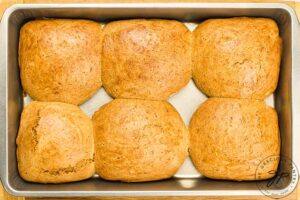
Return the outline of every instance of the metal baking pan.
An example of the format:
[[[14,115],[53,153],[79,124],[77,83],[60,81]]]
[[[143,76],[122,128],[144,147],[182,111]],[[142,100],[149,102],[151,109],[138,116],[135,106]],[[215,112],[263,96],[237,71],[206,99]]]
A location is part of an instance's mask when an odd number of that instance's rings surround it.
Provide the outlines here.
[[[286,5],[275,3],[143,3],[127,4],[117,3],[113,4],[26,4],[14,5],[5,11],[1,24],[1,44],[0,53],[1,58],[0,75],[0,103],[1,108],[0,117],[0,159],[1,164],[0,169],[1,180],[5,188],[10,194],[18,196],[36,196],[40,197],[73,196],[184,196],[207,196],[264,195],[257,186],[257,182],[239,182],[211,180],[204,177],[195,170],[188,158],[184,164],[174,177],[167,180],[143,183],[125,183],[104,181],[96,177],[83,181],[64,184],[39,184],[26,182],[20,178],[17,168],[16,151],[16,145],[15,141],[18,129],[20,116],[23,106],[30,101],[29,97],[24,97],[20,81],[18,65],[18,41],[20,27],[29,20],[37,18],[82,18],[95,20],[104,23],[112,20],[134,18],[157,18],[176,19],[184,22],[191,29],[198,23],[208,18],[218,18],[241,16],[273,18],[278,24],[283,42],[283,51],[280,74],[279,84],[276,92],[267,99],[267,103],[275,108],[278,112],[282,143],[281,154],[291,159],[299,166],[299,154],[300,128],[300,42],[300,32],[299,23],[293,9]],[[195,86],[191,80],[185,88],[169,100],[181,114],[187,125],[192,114],[196,109],[206,98]],[[81,107],[88,115],[92,115],[96,109],[111,99],[102,88],[95,96]],[[291,184],[290,179],[280,188],[278,190],[286,188]],[[279,172],[284,169],[279,168]]]

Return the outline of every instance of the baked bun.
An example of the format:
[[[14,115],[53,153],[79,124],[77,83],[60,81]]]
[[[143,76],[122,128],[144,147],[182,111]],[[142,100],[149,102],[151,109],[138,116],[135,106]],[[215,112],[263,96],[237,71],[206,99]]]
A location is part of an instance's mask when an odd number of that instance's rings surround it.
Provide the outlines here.
[[[53,102],[32,102],[23,109],[17,140],[17,154],[19,173],[24,180],[32,182],[49,183],[59,183],[83,180],[91,177],[94,173],[94,151],[93,128],[91,120],[76,106],[69,104]]]
[[[211,97],[251,98],[254,99],[263,99],[273,93],[277,86],[280,65],[281,49],[281,42],[277,25],[272,19],[260,18],[244,18],[214,19],[209,19],[199,25],[194,32],[193,66],[192,71],[194,80],[199,89],[207,95]]]
[[[21,80],[24,90],[34,99],[41,101],[54,101],[70,103],[77,105],[82,103],[91,97],[101,86],[101,41],[102,33],[100,24],[91,21],[85,20],[49,19],[51,20],[36,20],[28,22],[22,27],[20,32],[19,53],[19,60]]]
[[[192,117],[189,128],[190,132],[190,155],[195,167],[205,176],[214,179],[236,180],[240,181],[245,180],[254,180],[267,179],[272,177],[275,173],[268,173],[272,170],[277,171],[278,159],[271,162],[268,166],[260,170],[259,176],[255,176],[259,165],[262,161],[270,156],[279,156],[280,152],[280,138],[277,115],[276,111],[272,108],[267,106],[263,101],[255,100],[220,98],[210,98],[199,107]]]
[[[102,76],[103,86],[110,95],[116,98],[133,98],[140,99],[163,100],[167,99],[173,94],[177,92],[187,84],[191,77],[191,32],[187,29],[183,23],[172,20],[155,20],[138,19],[134,20],[129,20],[117,21],[109,23],[105,26],[104,31],[102,59]]]
[[[188,131],[182,119],[175,109],[168,102],[130,99],[116,99],[101,107],[94,115],[92,120],[95,132],[95,159],[96,171],[103,179],[116,181],[133,182],[151,181],[169,178],[175,174],[186,158],[188,153]]]

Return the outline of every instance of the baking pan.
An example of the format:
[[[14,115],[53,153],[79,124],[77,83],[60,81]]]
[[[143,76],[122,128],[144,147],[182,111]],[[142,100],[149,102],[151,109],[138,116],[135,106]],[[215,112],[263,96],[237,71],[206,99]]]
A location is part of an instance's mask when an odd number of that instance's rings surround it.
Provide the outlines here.
[[[134,18],[155,18],[176,19],[184,22],[192,30],[200,22],[208,18],[219,18],[241,16],[273,18],[278,24],[283,42],[283,50],[279,83],[276,92],[266,100],[269,105],[274,106],[278,113],[282,144],[281,154],[285,157],[292,159],[299,167],[299,144],[300,138],[299,134],[300,116],[300,99],[299,95],[300,89],[300,39],[299,23],[293,9],[286,5],[275,3],[146,3],[124,4],[116,3],[113,4],[16,4],[6,10],[1,23],[1,36],[0,101],[1,110],[0,121],[0,157],[1,161],[0,174],[3,185],[10,194],[18,196],[36,196],[40,197],[71,196],[188,196],[264,195],[259,189],[256,181],[248,182],[219,181],[207,179],[197,172],[188,158],[176,175],[172,178],[167,180],[143,183],[125,183],[104,181],[96,177],[83,181],[64,184],[37,184],[23,181],[18,174],[16,156],[16,145],[15,141],[18,129],[20,116],[23,106],[31,101],[29,97],[24,96],[20,82],[18,63],[18,41],[20,27],[29,20],[37,18],[80,18],[96,20],[100,23],[105,23],[112,20]],[[206,98],[195,86],[191,80],[185,88],[169,100],[181,114],[187,125],[192,114],[196,109]],[[111,99],[101,88],[95,96],[81,107],[90,117],[95,110]],[[287,188],[291,183],[291,179],[287,179],[279,190]],[[284,170],[285,165],[278,170]]]

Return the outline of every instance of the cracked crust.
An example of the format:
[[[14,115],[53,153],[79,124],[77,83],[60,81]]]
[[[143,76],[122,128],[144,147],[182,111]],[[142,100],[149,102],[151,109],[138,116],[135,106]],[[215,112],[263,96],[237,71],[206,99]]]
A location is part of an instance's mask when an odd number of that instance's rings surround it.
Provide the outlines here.
[[[100,24],[87,20],[73,20],[52,19],[48,20],[34,20],[27,23],[22,27],[20,32],[19,53],[19,58],[20,74],[23,88],[33,99],[41,101],[55,101],[69,103],[79,105],[91,97],[102,85],[101,78],[101,47],[102,33]]]
[[[137,182],[158,180],[169,178],[175,174],[186,158],[188,153],[188,131],[183,121],[177,111],[168,102],[130,99],[116,99],[103,106],[94,114],[92,119],[95,132],[95,151],[96,171],[100,177],[109,180],[115,180],[127,182]]]
[[[86,179],[90,177],[94,174],[94,159],[93,128],[90,119],[76,106],[70,104],[50,102],[33,102],[24,108],[21,117],[20,125],[17,140],[17,153],[19,173],[23,179],[33,182],[48,183],[59,183],[75,181]]]
[[[188,83],[191,77],[191,32],[187,29],[183,23],[173,20],[155,20],[138,19],[132,20],[115,21],[107,24],[104,29],[102,60],[102,79],[105,90],[112,96],[116,98],[129,98],[159,100],[166,100],[172,95],[176,93]]]
[[[253,99],[263,99],[273,93],[277,86],[280,65],[281,49],[281,40],[279,36],[279,31],[277,25],[272,19],[260,18],[244,18],[216,19],[209,19],[199,25],[193,33],[194,38],[193,53],[193,65],[192,69],[193,79],[200,90],[210,97],[252,98]]]
[[[210,98],[201,105],[193,115],[189,126],[190,134],[190,156],[195,166],[204,176],[215,179],[238,180],[238,181],[247,180],[256,180],[256,170],[261,161],[270,156],[279,156],[280,152],[280,136],[277,115],[276,111],[272,108],[266,105],[263,101],[257,100],[221,98]],[[278,159],[260,171],[260,179],[267,179],[272,177],[275,173],[269,174],[270,169],[276,171],[278,164]]]

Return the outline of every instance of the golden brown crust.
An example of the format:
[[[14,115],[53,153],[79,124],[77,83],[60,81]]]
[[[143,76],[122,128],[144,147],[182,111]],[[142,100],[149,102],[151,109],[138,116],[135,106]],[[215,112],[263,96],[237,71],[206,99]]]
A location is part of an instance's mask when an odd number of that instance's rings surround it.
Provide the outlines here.
[[[17,153],[19,173],[23,179],[33,182],[48,183],[59,183],[75,181],[86,179],[90,177],[94,174],[94,159],[93,128],[91,120],[76,106],[70,104],[51,102],[33,102],[24,108],[22,113],[17,141]]]
[[[142,99],[163,100],[167,99],[173,94],[177,92],[187,84],[191,77],[191,34],[184,24],[180,22],[172,20],[155,20],[137,19],[135,20],[129,20],[117,21],[109,23],[105,26],[104,31],[102,59],[102,75],[103,85],[108,93],[112,96],[118,98],[133,98]]]
[[[192,117],[189,128],[190,132],[190,155],[194,164],[201,174],[210,178],[216,179],[239,180],[254,180],[257,178],[255,175],[256,170],[261,161],[265,159],[269,156],[279,156],[280,150],[280,140],[277,114],[275,110],[267,106],[263,101],[255,100],[220,98],[210,98],[199,107]],[[267,173],[271,170],[277,170],[278,160],[270,164],[268,168],[261,170],[261,179],[271,178],[274,175]]]
[[[210,19],[200,24],[194,32],[193,66],[192,71],[194,80],[199,89],[209,96],[214,97],[250,98],[257,99],[263,99],[272,93],[276,89],[278,80],[280,64],[281,48],[281,42],[277,25],[272,19],[260,18],[244,18],[216,19]]]
[[[85,20],[49,19],[51,20],[36,20],[28,22],[22,27],[20,32],[19,55],[19,61],[22,84],[25,91],[34,99],[42,101],[56,101],[70,103],[78,105],[90,98],[101,86],[101,42],[102,34],[100,24],[91,21]]]
[[[169,178],[174,175],[187,157],[188,141],[188,131],[176,110],[168,102],[130,99],[116,99],[101,107],[93,116],[93,122],[95,133],[95,152],[96,172],[103,178],[109,180],[118,180],[128,182],[136,182],[149,181]]]

